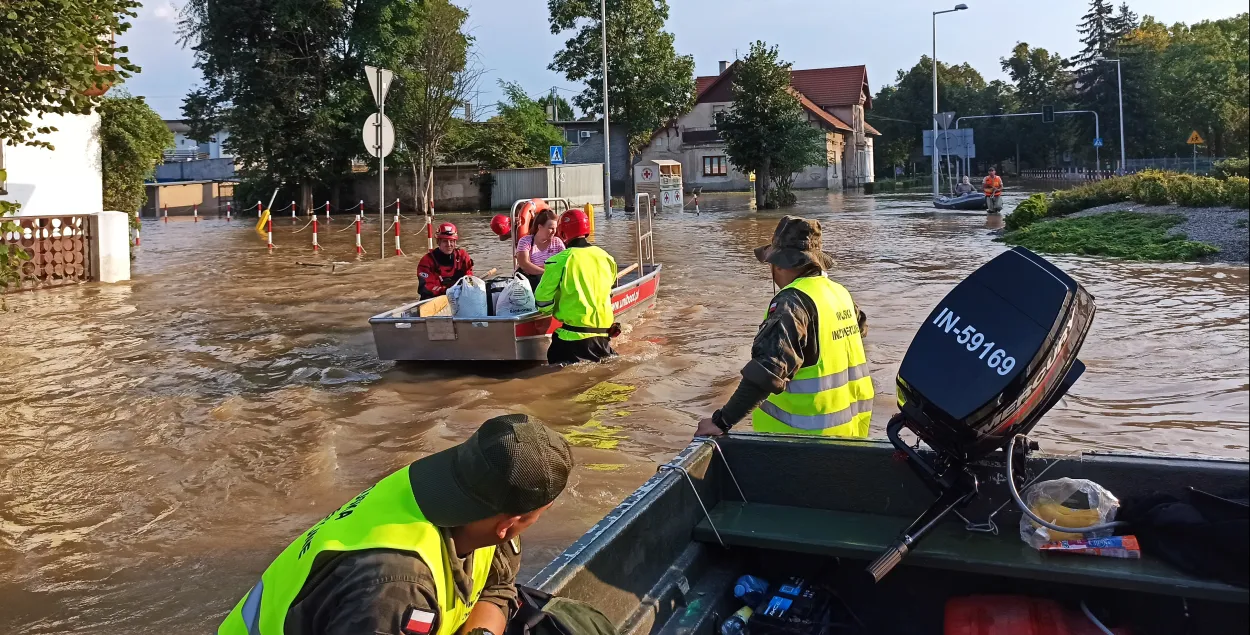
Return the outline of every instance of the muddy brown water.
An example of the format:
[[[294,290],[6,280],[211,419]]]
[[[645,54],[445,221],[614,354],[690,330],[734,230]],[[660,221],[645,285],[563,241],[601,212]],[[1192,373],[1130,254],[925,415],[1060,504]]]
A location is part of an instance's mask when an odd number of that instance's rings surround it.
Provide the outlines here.
[[[526,536],[525,578],[578,536],[689,441],[695,420],[710,413],[732,390],[771,292],[766,270],[753,261],[750,248],[768,241],[779,213],[753,213],[743,195],[704,196],[701,214],[657,218],[656,256],[665,264],[659,304],[619,340],[620,358],[603,365],[561,369],[450,365],[398,365],[377,360],[366,319],[413,297],[416,257],[377,259],[377,223],[364,230],[369,257],[356,262],[346,218],[335,218],[321,237],[325,255],[312,256],[307,231],[279,216],[272,256],[247,221],[145,222],[132,282],[12,295],[0,323],[0,633],[209,633],[270,561],[300,531],[386,473],[465,438],[484,418],[515,411],[535,414],[570,436],[579,466],[559,503]],[[1053,261],[1087,285],[1098,300],[1098,314],[1082,354],[1089,371],[1033,435],[1050,449],[1098,448],[1246,458],[1250,395],[1246,266],[1137,263],[1059,256]],[[874,436],[894,410],[893,374],[917,326],[947,289],[1004,248],[988,234],[1002,222],[979,213],[935,213],[922,195],[870,196],[805,193],[795,212],[824,220],[827,248],[840,258],[835,274],[871,317],[867,348],[878,392],[873,423]],[[506,246],[489,235],[487,215],[453,216],[480,270],[509,263]],[[598,221],[598,240],[625,265],[634,257],[633,222],[619,218]],[[348,261],[336,271],[298,263]],[[410,234],[403,239],[415,255],[425,239]],[[1009,191],[1008,209],[1024,194]]]

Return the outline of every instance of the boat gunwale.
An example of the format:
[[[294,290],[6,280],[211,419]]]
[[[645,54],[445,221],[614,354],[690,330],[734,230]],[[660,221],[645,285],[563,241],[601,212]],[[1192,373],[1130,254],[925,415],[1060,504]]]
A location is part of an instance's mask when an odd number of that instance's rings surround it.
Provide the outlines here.
[[[424,317],[404,315],[397,317],[393,313],[400,312],[406,312],[429,299],[408,303],[396,308],[385,311],[369,318],[369,324],[423,323],[429,320],[449,320],[460,323],[485,322],[491,322],[510,323],[515,325],[548,317],[538,311],[515,316],[491,316],[469,317],[431,316]],[[620,294],[658,277],[663,265],[655,262],[654,269],[644,275],[637,277],[626,284],[612,288],[612,295]],[[632,306],[621,312],[632,310]]]

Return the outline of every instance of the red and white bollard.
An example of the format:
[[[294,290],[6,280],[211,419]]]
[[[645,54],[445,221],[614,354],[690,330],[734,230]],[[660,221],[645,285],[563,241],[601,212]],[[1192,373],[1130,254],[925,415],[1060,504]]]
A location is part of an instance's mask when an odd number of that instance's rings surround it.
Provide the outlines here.
[[[227,202],[226,213],[226,221],[229,222],[231,221],[231,208],[232,206],[230,202]]]
[[[318,224],[317,217],[314,215],[312,219],[312,241],[313,251],[316,252],[321,250],[318,240]]]
[[[194,222],[198,222],[198,204],[194,204],[193,206],[193,210]]]
[[[404,256],[400,245],[401,227],[400,218],[398,214],[398,204],[397,206],[397,213],[394,226],[395,228],[395,256]]]
[[[326,201],[325,206],[325,217],[328,224],[331,219],[331,206],[330,201]]]
[[[358,208],[358,216],[363,217],[364,213],[365,213],[364,208],[364,203],[362,199],[359,203]]]
[[[355,240],[356,252],[358,255],[364,253],[361,242],[361,216],[359,213],[355,219],[356,232],[355,233]]]
[[[434,211],[434,204],[432,200],[429,203],[428,214],[426,219],[427,221],[427,248],[432,250],[435,246],[433,225]]]
[[[140,228],[136,226],[135,231],[135,247],[139,247],[141,243],[140,232]]]
[[[293,200],[291,203],[291,217],[294,223],[297,219],[296,212],[297,208],[296,204]]]
[[[272,228],[272,217],[266,219],[267,245],[267,247],[271,252],[274,247],[272,240],[273,233]]]
[[[163,222],[168,223],[168,205],[164,203],[163,208]]]
[[[256,206],[258,218],[259,218],[263,215],[263,203],[260,201],[258,201]]]

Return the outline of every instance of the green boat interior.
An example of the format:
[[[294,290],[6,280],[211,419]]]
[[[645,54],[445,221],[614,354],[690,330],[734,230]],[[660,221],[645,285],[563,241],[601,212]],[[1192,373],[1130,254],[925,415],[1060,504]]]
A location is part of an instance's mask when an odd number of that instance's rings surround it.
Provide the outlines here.
[[[1019,536],[1019,515],[1002,478],[1004,453],[998,452],[971,466],[984,479],[980,494],[965,507],[939,521],[887,577],[875,583],[865,570],[933,500],[933,493],[888,443],[826,440],[749,434],[693,443],[529,582],[546,592],[590,603],[607,615],[625,635],[712,635],[742,604],[731,592],[739,575],[750,574],[777,583],[798,575],[834,598],[827,620],[817,627],[786,629],[791,633],[942,633],[946,602],[966,596],[1013,595],[1052,599],[1079,615],[1082,601],[1118,633],[1245,633],[1250,625],[1247,589],[1188,575],[1146,552],[1139,560],[1082,555],[1041,553],[1024,543]],[[1190,485],[1217,492],[1246,487],[1250,472],[1247,462],[1105,454],[1052,457],[1035,453],[1015,469],[1027,478],[1086,478],[1101,484],[1123,501],[1158,493],[1179,495]]]

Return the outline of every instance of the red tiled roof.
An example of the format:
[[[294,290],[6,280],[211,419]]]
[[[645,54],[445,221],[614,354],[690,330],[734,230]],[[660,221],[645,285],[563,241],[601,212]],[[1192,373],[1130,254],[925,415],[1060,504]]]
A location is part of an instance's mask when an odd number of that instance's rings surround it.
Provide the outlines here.
[[[854,132],[853,128],[833,115],[824,110],[801,92],[794,90],[794,94],[798,97],[800,102],[808,112],[817,115],[821,120],[837,129],[849,132]]]
[[[881,136],[881,133],[867,122],[864,122],[865,134],[872,136]]]
[[[696,94],[700,95],[720,76],[700,76],[696,78]]]
[[[796,70],[791,72],[791,84],[814,102],[823,107],[857,105],[863,97],[865,108],[871,108],[871,94],[867,85],[866,67],[862,65],[817,69]]]

